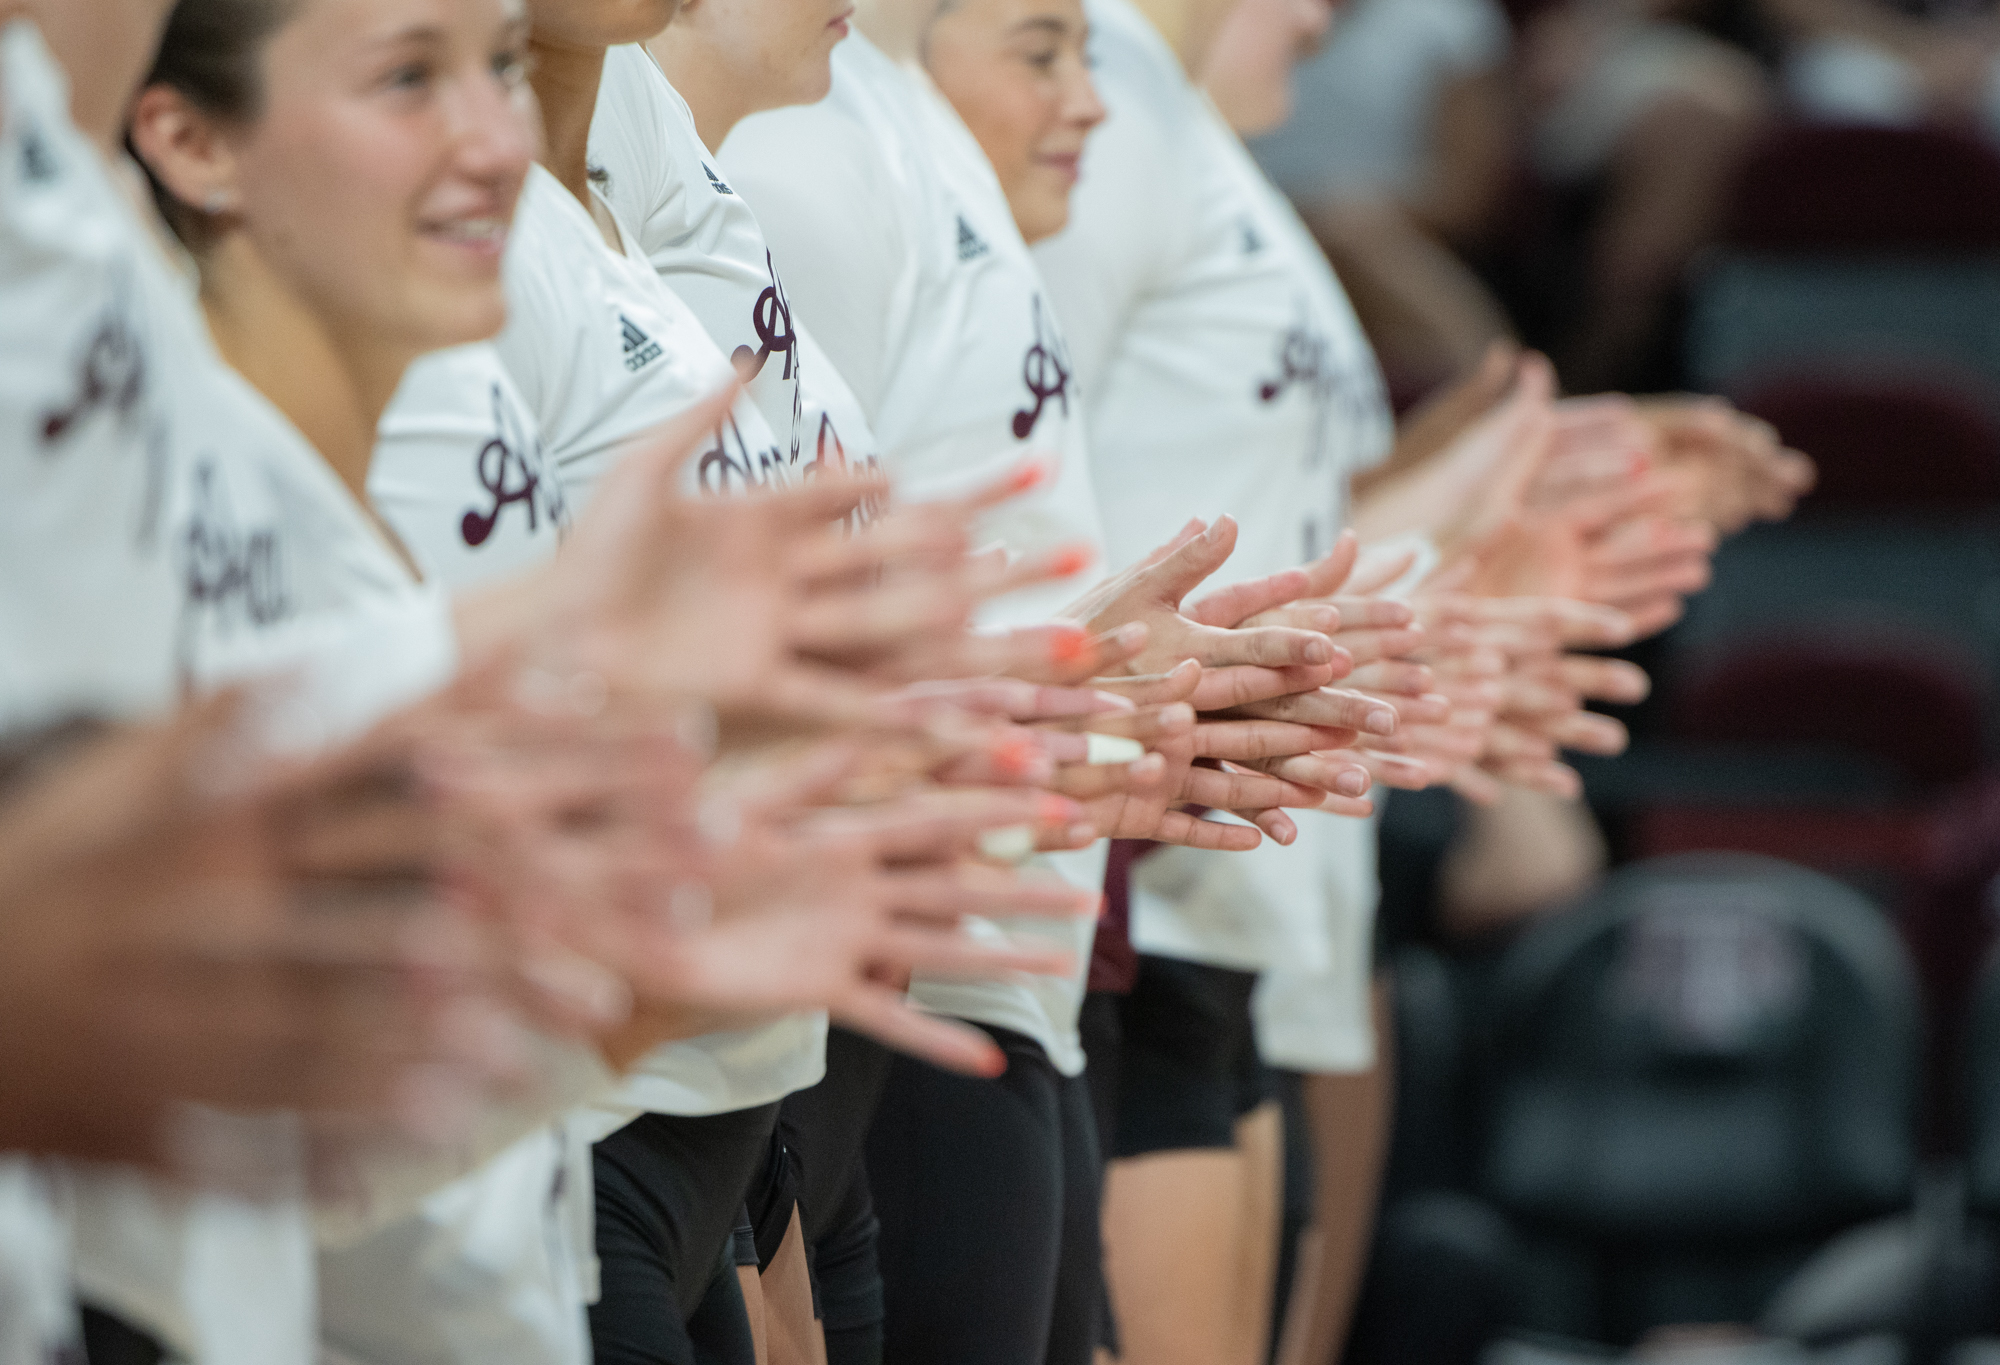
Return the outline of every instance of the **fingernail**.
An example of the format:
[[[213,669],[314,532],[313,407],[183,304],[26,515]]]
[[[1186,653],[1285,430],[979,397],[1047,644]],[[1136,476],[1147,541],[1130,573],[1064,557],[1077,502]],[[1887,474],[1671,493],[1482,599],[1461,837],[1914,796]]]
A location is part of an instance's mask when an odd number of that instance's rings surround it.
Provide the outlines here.
[[[1070,825],[1066,832],[1066,840],[1072,847],[1081,848],[1095,842],[1097,838],[1096,826],[1088,822],[1078,822]]]
[[[1018,825],[985,831],[979,836],[978,847],[981,854],[988,859],[1009,864],[1021,862],[1035,851],[1036,835],[1032,826]]]
[[[1144,757],[1146,751],[1142,744],[1131,738],[1087,732],[1086,736],[1086,764],[1094,766],[1135,762]]]
[[[1081,808],[1069,799],[1052,793],[1044,793],[1039,800],[1038,813],[1040,825],[1053,828],[1076,820]]]
[[[1132,622],[1120,627],[1114,634],[1114,638],[1120,648],[1136,649],[1144,645],[1148,629],[1143,622]]]
[[[1397,721],[1395,713],[1391,710],[1385,708],[1370,712],[1366,720],[1367,729],[1372,733],[1380,735],[1390,735],[1395,732]]]
[[[1056,576],[1065,577],[1079,573],[1091,565],[1095,558],[1095,554],[1088,546],[1071,546],[1058,552],[1052,557],[1051,570]]]
[[[1012,776],[1019,776],[1027,771],[1041,754],[1041,748],[1032,737],[1019,734],[1008,734],[995,741],[990,750],[993,761],[1002,773]]]
[[[1058,663],[1072,663],[1083,657],[1090,648],[1091,638],[1087,632],[1077,628],[1060,628],[1054,632],[1050,642],[1049,652],[1051,660]]]
[[[1333,661],[1334,654],[1332,644],[1324,638],[1314,638],[1307,643],[1303,651],[1308,662],[1316,664],[1327,664]]]
[[[1341,773],[1334,781],[1334,790],[1341,795],[1352,798],[1359,797],[1365,794],[1371,785],[1369,777],[1364,773],[1352,771]]]
[[[1033,489],[1044,481],[1048,473],[1048,467],[1043,461],[1036,459],[1027,461],[1013,474],[1007,486],[1008,490],[1011,494],[1018,495]]]

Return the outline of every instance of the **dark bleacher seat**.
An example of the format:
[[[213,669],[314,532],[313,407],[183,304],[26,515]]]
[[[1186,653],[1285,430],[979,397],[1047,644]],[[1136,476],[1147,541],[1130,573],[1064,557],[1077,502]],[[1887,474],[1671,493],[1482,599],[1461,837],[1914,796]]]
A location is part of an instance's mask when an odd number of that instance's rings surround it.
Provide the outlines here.
[[[1959,512],[2000,504],[2000,406],[1980,379],[1950,371],[1897,373],[1893,367],[1851,377],[1822,366],[1806,372],[1766,379],[1735,394],[1739,407],[1772,423],[1792,447],[1810,452],[1818,468],[1818,483],[1801,511],[1809,514],[1830,509],[1872,513],[1915,510]]]
[[[1771,1292],[1817,1247],[1843,1229],[1905,1205],[1916,1170],[1918,1015],[1911,975],[1894,935],[1877,909],[1842,883],[1773,860],[1729,855],[1694,855],[1628,866],[1577,908],[1536,928],[1509,953],[1495,987],[1492,1037],[1481,1067],[1491,1089],[1484,1195],[1509,1220],[1519,1244],[1519,1328],[1623,1346],[1662,1324],[1753,1321]]]
[[[1883,356],[1955,363],[2000,380],[2000,158],[1976,136],[1951,130],[1805,125],[1779,129],[1749,160],[1740,178],[1723,243],[1698,270],[1691,297],[1687,364],[1700,387],[1730,390],[1758,371],[1833,357],[1860,359]]]

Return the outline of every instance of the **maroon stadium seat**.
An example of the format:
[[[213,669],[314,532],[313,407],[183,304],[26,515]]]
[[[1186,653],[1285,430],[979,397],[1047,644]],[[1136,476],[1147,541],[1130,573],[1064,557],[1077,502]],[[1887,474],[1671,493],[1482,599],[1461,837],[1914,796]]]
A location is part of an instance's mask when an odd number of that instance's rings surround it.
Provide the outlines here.
[[[1777,130],[1752,154],[1741,176],[1726,233],[1727,243],[1740,249],[1776,253],[1991,252],[2000,247],[2000,158],[1976,135],[1951,129],[1903,129],[1839,125],[1794,125]]]
[[[1738,395],[1740,407],[1772,423],[1791,446],[1810,452],[1819,467],[1819,481],[1807,505],[1814,510],[1970,510],[2000,502],[2000,423],[1981,379],[1949,370],[1903,375],[1891,370],[1849,376],[1833,370],[1754,382]]]

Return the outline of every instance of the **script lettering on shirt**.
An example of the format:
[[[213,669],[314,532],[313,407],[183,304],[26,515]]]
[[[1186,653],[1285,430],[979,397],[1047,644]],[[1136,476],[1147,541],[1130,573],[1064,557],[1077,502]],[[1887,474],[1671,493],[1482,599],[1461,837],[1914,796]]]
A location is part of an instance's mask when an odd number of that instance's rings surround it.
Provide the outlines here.
[[[129,312],[129,288],[121,280],[76,360],[77,377],[72,397],[43,415],[40,434],[44,448],[55,447],[98,411],[109,412],[122,421],[130,418],[144,394],[147,375],[146,357]]]
[[[824,469],[859,470],[870,476],[879,476],[881,469],[880,460],[872,455],[852,462],[830,414],[821,412],[815,445],[815,459],[804,469],[804,477],[811,478]],[[887,494],[872,494],[863,500],[845,520],[845,526],[850,534],[858,532],[880,516],[887,506]]]
[[[184,592],[183,638],[205,621],[222,629],[234,624],[264,627],[284,619],[290,613],[290,600],[284,584],[278,534],[272,527],[243,530],[236,516],[220,469],[209,459],[200,460],[193,469],[194,491],[192,511],[180,537]]]
[[[1032,434],[1049,402],[1057,399],[1066,418],[1069,412],[1069,387],[1072,373],[1059,335],[1045,323],[1043,300],[1038,293],[1033,300],[1034,340],[1023,358],[1023,380],[1032,400],[1032,406],[1022,408],[1014,414],[1011,425],[1015,439],[1026,440]]]
[[[784,355],[783,380],[793,380],[796,370],[796,339],[789,304],[767,250],[767,269],[772,283],[762,291],[753,308],[752,323],[760,344],[754,352],[746,345],[737,347],[730,358],[745,384],[757,377],[772,354],[780,352]]]
[[[498,384],[491,391],[494,419],[494,435],[481,446],[475,458],[474,475],[492,502],[488,509],[470,508],[461,517],[460,532],[465,544],[476,549],[488,541],[508,507],[518,504],[524,509],[529,535],[538,533],[544,515],[559,530],[568,524],[567,508],[559,480],[544,479],[539,441],[533,441],[515,420]]]
[[[705,493],[726,493],[739,486],[745,488],[764,486],[784,479],[787,462],[776,448],[752,452],[733,413],[714,433],[714,444],[701,455],[697,468],[700,486]]]

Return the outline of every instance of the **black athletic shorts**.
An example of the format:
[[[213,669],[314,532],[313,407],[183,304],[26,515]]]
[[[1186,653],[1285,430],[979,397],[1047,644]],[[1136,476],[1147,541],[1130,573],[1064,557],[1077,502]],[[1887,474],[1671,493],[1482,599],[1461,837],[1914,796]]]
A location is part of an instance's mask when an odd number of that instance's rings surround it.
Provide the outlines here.
[[[1141,955],[1137,980],[1131,994],[1116,1000],[1116,1077],[1115,1094],[1105,1104],[1115,1115],[1115,1134],[1108,1148],[1113,1157],[1135,1157],[1163,1151],[1233,1148],[1237,1118],[1268,1099],[1268,1084],[1257,1056],[1250,1007],[1256,974],[1164,957]],[[1107,1032],[1110,1023],[1099,1019],[1096,1031]]]
[[[864,1365],[880,1357],[879,1335],[884,1312],[878,1249],[879,1230],[863,1158],[866,1139],[890,1069],[892,1054],[884,1047],[849,1031],[833,1027],[828,1034],[825,1077],[817,1085],[790,1095],[782,1103],[774,1142],[786,1150],[791,1193],[798,1205],[812,1279],[815,1308],[828,1339],[829,1365]],[[764,1214],[765,1225],[775,1221],[775,1211]]]
[[[868,1172],[881,1225],[881,1263],[886,1292],[885,1365],[1089,1365],[1101,1334],[1099,1315],[1103,1299],[1097,1202],[1101,1173],[1089,1097],[1082,1079],[1061,1076],[1035,1041],[1003,1029],[986,1028],[1007,1055],[1008,1070],[994,1081],[963,1077],[902,1056],[895,1057],[867,1147]]]
[[[597,1365],[735,1365],[749,1339],[747,1319],[736,1278],[736,1238],[753,1174],[767,1156],[778,1105],[697,1118],[647,1113],[595,1145],[593,1167],[601,1298],[589,1310],[594,1359]]]

